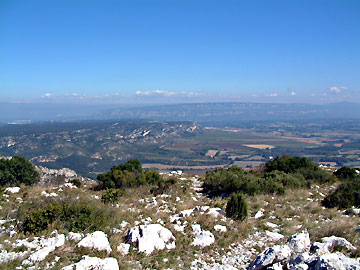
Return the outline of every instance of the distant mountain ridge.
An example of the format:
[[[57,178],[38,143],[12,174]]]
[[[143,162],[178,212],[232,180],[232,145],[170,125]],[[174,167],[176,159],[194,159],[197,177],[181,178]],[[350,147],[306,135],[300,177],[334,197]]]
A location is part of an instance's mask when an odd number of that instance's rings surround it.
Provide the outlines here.
[[[56,121],[122,119],[147,119],[169,121],[230,121],[234,120],[241,121],[283,120],[316,119],[360,119],[360,104],[354,103],[335,103],[322,105],[301,103],[260,103],[238,102],[220,102],[218,103],[192,103],[157,105],[141,105],[137,106],[123,105],[97,105],[75,104],[40,104],[28,103],[24,104],[18,103],[0,103],[0,122],[7,123],[13,122],[18,123],[44,121],[48,121],[52,120]]]

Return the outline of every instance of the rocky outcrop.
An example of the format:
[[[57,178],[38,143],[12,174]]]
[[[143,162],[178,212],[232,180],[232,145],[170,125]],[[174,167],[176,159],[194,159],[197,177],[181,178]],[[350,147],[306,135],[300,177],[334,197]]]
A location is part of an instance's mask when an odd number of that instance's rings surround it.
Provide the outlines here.
[[[360,259],[356,259],[350,258],[340,252],[331,253],[331,249],[337,245],[350,251],[354,249],[354,246],[349,242],[346,239],[334,236],[322,238],[322,243],[316,242],[311,246],[309,235],[305,230],[303,232],[292,235],[284,245],[274,245],[276,246],[266,248],[255,260],[249,267],[250,270],[271,269],[283,269],[283,268],[291,270],[302,270],[313,269],[317,270],[330,269],[340,269],[347,270],[360,269]],[[310,254],[310,249],[314,253]]]
[[[125,240],[129,243],[134,243],[137,247],[140,252],[143,252],[148,255],[152,253],[156,249],[162,250],[166,248],[168,249],[172,249],[176,247],[175,242],[175,238],[171,232],[171,231],[159,224],[150,224],[148,225],[142,225],[134,227],[128,230]]]
[[[270,266],[276,263],[284,261],[290,257],[292,253],[292,251],[288,245],[274,245],[276,246],[266,248],[255,260],[250,266],[250,270],[255,270],[262,269],[266,267]]]

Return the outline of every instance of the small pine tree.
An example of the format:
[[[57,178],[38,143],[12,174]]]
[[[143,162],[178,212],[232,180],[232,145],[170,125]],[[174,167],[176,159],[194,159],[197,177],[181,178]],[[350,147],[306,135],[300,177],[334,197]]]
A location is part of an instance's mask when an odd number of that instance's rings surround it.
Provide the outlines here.
[[[242,221],[246,219],[248,216],[248,205],[246,200],[243,194],[241,193],[235,193],[234,195],[233,193],[226,207],[226,215],[231,218]]]

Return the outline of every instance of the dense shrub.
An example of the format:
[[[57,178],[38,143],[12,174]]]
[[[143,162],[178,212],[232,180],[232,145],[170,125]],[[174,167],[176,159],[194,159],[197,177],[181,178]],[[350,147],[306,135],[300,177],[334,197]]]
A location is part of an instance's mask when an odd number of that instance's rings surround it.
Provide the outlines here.
[[[98,184],[98,189],[103,190],[101,189],[122,188],[137,186],[141,185],[146,183],[144,174],[142,171],[140,160],[134,159],[130,160],[124,164],[121,164],[117,166],[113,166],[108,172],[104,174],[100,174],[97,176]]]
[[[284,194],[284,189],[281,183],[276,182],[275,178],[264,178],[258,177],[250,173],[245,171],[241,167],[233,166],[228,169],[219,169],[212,171],[207,172],[205,178],[203,185],[204,192],[208,193],[209,195],[216,196],[223,194],[223,193],[228,194],[240,192],[250,195],[270,193]]]
[[[298,169],[305,168],[309,169],[313,169],[316,165],[312,163],[307,159],[303,157],[292,157],[288,155],[284,155],[281,157],[277,157],[273,160],[266,163],[264,167],[265,171],[265,172],[280,171],[287,173],[296,173]]]
[[[343,209],[353,207],[351,206],[360,207],[360,177],[356,177],[343,183],[333,192],[326,196],[322,202],[322,205],[328,208],[338,207],[339,209]]]
[[[101,200],[104,203],[112,203],[117,202],[124,193],[124,191],[123,190],[115,189],[107,189],[105,193],[102,195]]]
[[[355,178],[358,174],[355,168],[341,167],[343,168],[341,168],[337,170],[333,173],[339,180],[347,180]]]
[[[268,162],[264,165],[264,171],[267,172],[280,171],[289,174],[301,174],[305,179],[315,181],[319,183],[323,183],[332,182],[336,181],[336,178],[332,177],[332,175],[311,162],[307,158],[303,157],[292,157],[288,155],[284,155],[281,157],[277,157],[273,160]]]
[[[106,224],[106,218],[103,210],[94,206],[87,205],[86,202],[82,202],[71,204],[64,202],[55,202],[45,206],[43,209],[32,209],[26,216],[22,224],[22,229],[24,233],[38,233],[48,228],[48,226],[58,221],[65,230],[72,231],[92,231],[100,229]]]
[[[275,170],[275,171],[264,173],[263,178],[268,179],[266,180],[272,179],[277,182],[281,184],[284,188],[296,189],[299,188],[310,187],[310,182],[306,180],[305,180],[304,176],[298,173],[294,174],[288,174],[284,172]]]
[[[243,194],[239,193],[234,193],[227,204],[226,209],[226,216],[232,218],[236,220],[240,220],[242,221],[248,217],[248,205],[246,200]]]
[[[30,185],[35,183],[39,180],[39,176],[35,169],[33,165],[23,157],[19,156],[15,156],[10,159],[0,159],[0,185],[17,185],[22,184]]]
[[[156,170],[150,169],[143,172],[142,167],[140,161],[136,159],[132,159],[123,164],[117,166],[113,166],[106,174],[101,174],[97,175],[98,185],[96,189],[100,190],[107,189],[122,189],[131,187],[135,187],[146,184],[156,184],[164,180]]]

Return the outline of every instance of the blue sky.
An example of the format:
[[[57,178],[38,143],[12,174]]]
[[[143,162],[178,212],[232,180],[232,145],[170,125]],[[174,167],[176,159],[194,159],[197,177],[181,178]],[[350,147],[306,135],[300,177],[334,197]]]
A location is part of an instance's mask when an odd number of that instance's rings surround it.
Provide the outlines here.
[[[98,103],[161,103],[220,101],[287,102],[313,102],[360,101],[360,0],[323,1],[315,0],[258,1],[166,0],[92,1],[40,0],[0,0],[0,101],[73,102]]]

